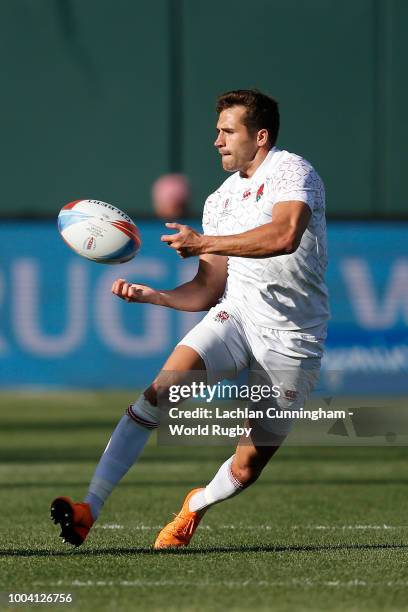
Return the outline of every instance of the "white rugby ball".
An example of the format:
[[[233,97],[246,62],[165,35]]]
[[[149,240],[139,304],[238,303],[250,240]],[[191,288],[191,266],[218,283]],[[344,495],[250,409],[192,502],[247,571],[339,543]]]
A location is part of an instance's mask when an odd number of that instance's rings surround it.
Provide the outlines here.
[[[98,200],[76,200],[65,205],[61,210],[58,217],[58,229],[63,240],[78,254],[97,263],[114,264],[124,263],[132,259],[137,253],[141,245],[141,240],[139,231],[132,219],[115,206]]]

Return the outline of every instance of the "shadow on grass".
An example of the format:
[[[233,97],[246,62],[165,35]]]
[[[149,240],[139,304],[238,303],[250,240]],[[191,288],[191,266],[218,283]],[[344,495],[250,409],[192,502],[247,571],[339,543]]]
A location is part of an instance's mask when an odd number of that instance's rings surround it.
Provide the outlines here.
[[[0,449],[0,460],[2,464],[28,463],[47,464],[60,462],[74,464],[88,462],[97,463],[106,445],[108,437],[100,445],[76,446],[55,446],[49,449],[32,447],[14,447],[10,449]],[[177,463],[196,463],[220,461],[225,459],[234,447],[229,447],[195,448],[193,453],[189,453],[187,448],[180,450],[179,448],[155,447],[153,452],[148,448],[140,461],[147,464],[159,464],[168,462]]]
[[[321,462],[353,462],[361,460],[388,461],[408,458],[408,447],[401,446],[343,447],[294,447],[288,446],[282,448],[278,455],[273,460],[273,464],[302,461]],[[60,446],[56,444],[51,447],[39,447],[26,445],[9,448],[0,448],[0,461],[5,464],[24,463],[41,463],[61,462],[74,464],[87,461],[94,462],[98,461],[108,438],[108,434],[102,444],[80,444],[67,446],[62,442]],[[154,464],[166,462],[179,463],[198,463],[207,462],[212,463],[226,458],[235,446],[235,442],[227,446],[205,446],[174,446],[154,445],[147,448],[141,459],[141,463]]]
[[[173,549],[156,551],[149,547],[125,548],[78,549],[73,548],[69,550],[58,551],[43,549],[0,549],[0,557],[69,557],[75,555],[89,557],[110,555],[117,556],[144,555],[198,555],[232,553],[286,553],[321,552],[371,550],[408,550],[408,544],[349,544],[345,543],[330,545],[287,545],[253,546],[212,547],[183,549]]]
[[[297,479],[284,479],[272,478],[257,481],[257,488],[265,486],[271,487],[272,482],[274,486],[339,486],[377,486],[408,485],[408,478],[402,478],[396,479],[388,478],[340,479],[305,479],[301,478]],[[77,487],[87,487],[90,481],[69,481],[65,482],[57,481],[43,482],[33,481],[35,482],[1,483],[0,485],[1,489],[19,489],[34,488],[45,489],[50,488],[67,489]],[[171,488],[178,487],[189,488],[197,486],[197,480],[191,481],[183,481],[179,480],[175,481],[168,480],[164,481],[153,479],[149,481],[144,481],[124,482],[120,484],[120,488],[154,488],[158,487]]]
[[[0,486],[1,489],[16,489],[37,488],[41,489],[54,488],[52,489],[58,488],[58,490],[79,487],[89,487],[89,480],[87,481],[71,481],[63,482],[59,481],[47,482],[37,482],[1,483]],[[147,482],[124,482],[120,483],[120,487],[140,488],[163,487],[182,487],[189,488],[197,486],[197,481],[158,481],[152,480]]]
[[[2,421],[1,426],[2,432],[12,432],[17,434],[22,431],[27,432],[31,431],[43,433],[48,432],[53,432],[60,434],[71,432],[77,433],[90,430],[95,431],[104,430],[108,432],[113,430],[117,423],[118,419],[102,419],[77,420],[68,421],[56,420],[49,420],[45,421],[41,420],[33,421],[28,420],[20,421]]]

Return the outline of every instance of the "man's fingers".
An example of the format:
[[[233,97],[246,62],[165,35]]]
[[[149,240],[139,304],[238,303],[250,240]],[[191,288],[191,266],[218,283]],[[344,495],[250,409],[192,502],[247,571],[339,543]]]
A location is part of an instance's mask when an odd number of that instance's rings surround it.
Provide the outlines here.
[[[143,293],[145,286],[131,283],[123,279],[117,279],[112,286],[112,292],[120,298],[127,302],[136,301],[141,301],[138,299],[143,297]]]
[[[166,242],[170,244],[179,238],[180,234],[178,232],[177,234],[169,235],[163,235],[161,236],[161,240],[162,242]]]
[[[134,284],[129,282],[124,279],[117,279],[112,286],[112,292],[117,296],[127,302],[136,301],[140,301],[139,298],[143,298],[143,294],[145,287],[144,285]]]
[[[166,227],[170,229],[175,229],[179,230],[178,233],[170,235],[163,235],[161,236],[161,240],[162,242],[166,242],[169,244],[171,243],[180,236],[181,231],[186,227],[181,224],[174,222],[170,222],[165,224]]]
[[[113,283],[111,291],[115,294],[117,295],[120,293],[121,289],[122,286],[125,281],[125,279],[119,278],[120,279],[116,279]]]

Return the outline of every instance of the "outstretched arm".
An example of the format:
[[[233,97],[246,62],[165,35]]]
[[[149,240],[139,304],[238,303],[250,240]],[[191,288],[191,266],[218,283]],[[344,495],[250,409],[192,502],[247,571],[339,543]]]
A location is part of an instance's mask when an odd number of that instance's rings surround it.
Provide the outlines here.
[[[172,290],[157,290],[145,285],[131,283],[123,279],[117,279],[112,285],[112,293],[128,302],[147,303],[163,306],[183,311],[202,311],[207,310],[218,302],[224,291],[227,277],[227,258],[219,255],[206,254],[201,256],[197,273],[194,279]]]
[[[167,242],[170,247],[176,250],[181,257],[187,257],[204,253],[231,256],[258,258],[263,258],[293,253],[299,245],[303,234],[310,220],[311,212],[307,204],[300,201],[279,202],[274,206],[272,221],[263,225],[239,234],[224,236],[210,236],[200,234],[191,228],[175,223],[167,224],[168,227],[179,230],[177,234],[161,236],[162,241]]]

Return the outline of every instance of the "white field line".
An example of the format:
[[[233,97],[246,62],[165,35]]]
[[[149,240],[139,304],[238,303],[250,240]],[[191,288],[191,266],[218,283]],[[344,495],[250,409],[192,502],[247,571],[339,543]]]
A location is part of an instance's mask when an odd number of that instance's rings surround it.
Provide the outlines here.
[[[353,525],[293,525],[288,528],[292,530],[318,530],[322,531],[327,530],[331,531],[338,530],[342,531],[355,530],[396,530],[407,529],[408,525],[390,525],[384,524],[380,525],[370,524],[357,524]],[[278,524],[274,525],[266,524],[253,525],[237,524],[221,524],[216,526],[202,525],[197,528],[200,530],[214,531],[221,530],[236,530],[243,531],[262,530],[264,531],[281,530],[282,526]],[[139,524],[126,527],[127,530],[134,531],[151,531],[161,529],[164,525],[151,525]],[[95,529],[116,530],[125,529],[124,525],[113,523],[95,524]]]
[[[226,588],[269,587],[351,587],[388,587],[392,588],[399,587],[408,588],[408,581],[370,581],[358,579],[348,580],[315,580],[306,578],[302,579],[293,578],[289,580],[252,580],[250,579],[241,581],[227,580],[175,580],[80,580],[67,581],[61,580],[51,582],[36,582],[34,586],[61,587],[71,587],[75,588],[88,587],[130,587],[137,588],[191,586],[204,588],[221,586]]]
[[[354,525],[305,525],[307,526],[298,525],[292,526],[292,529],[303,529],[326,530],[384,530],[403,529],[408,528],[408,525],[404,525],[394,526],[385,524],[379,525],[367,524],[369,525],[359,524]]]

